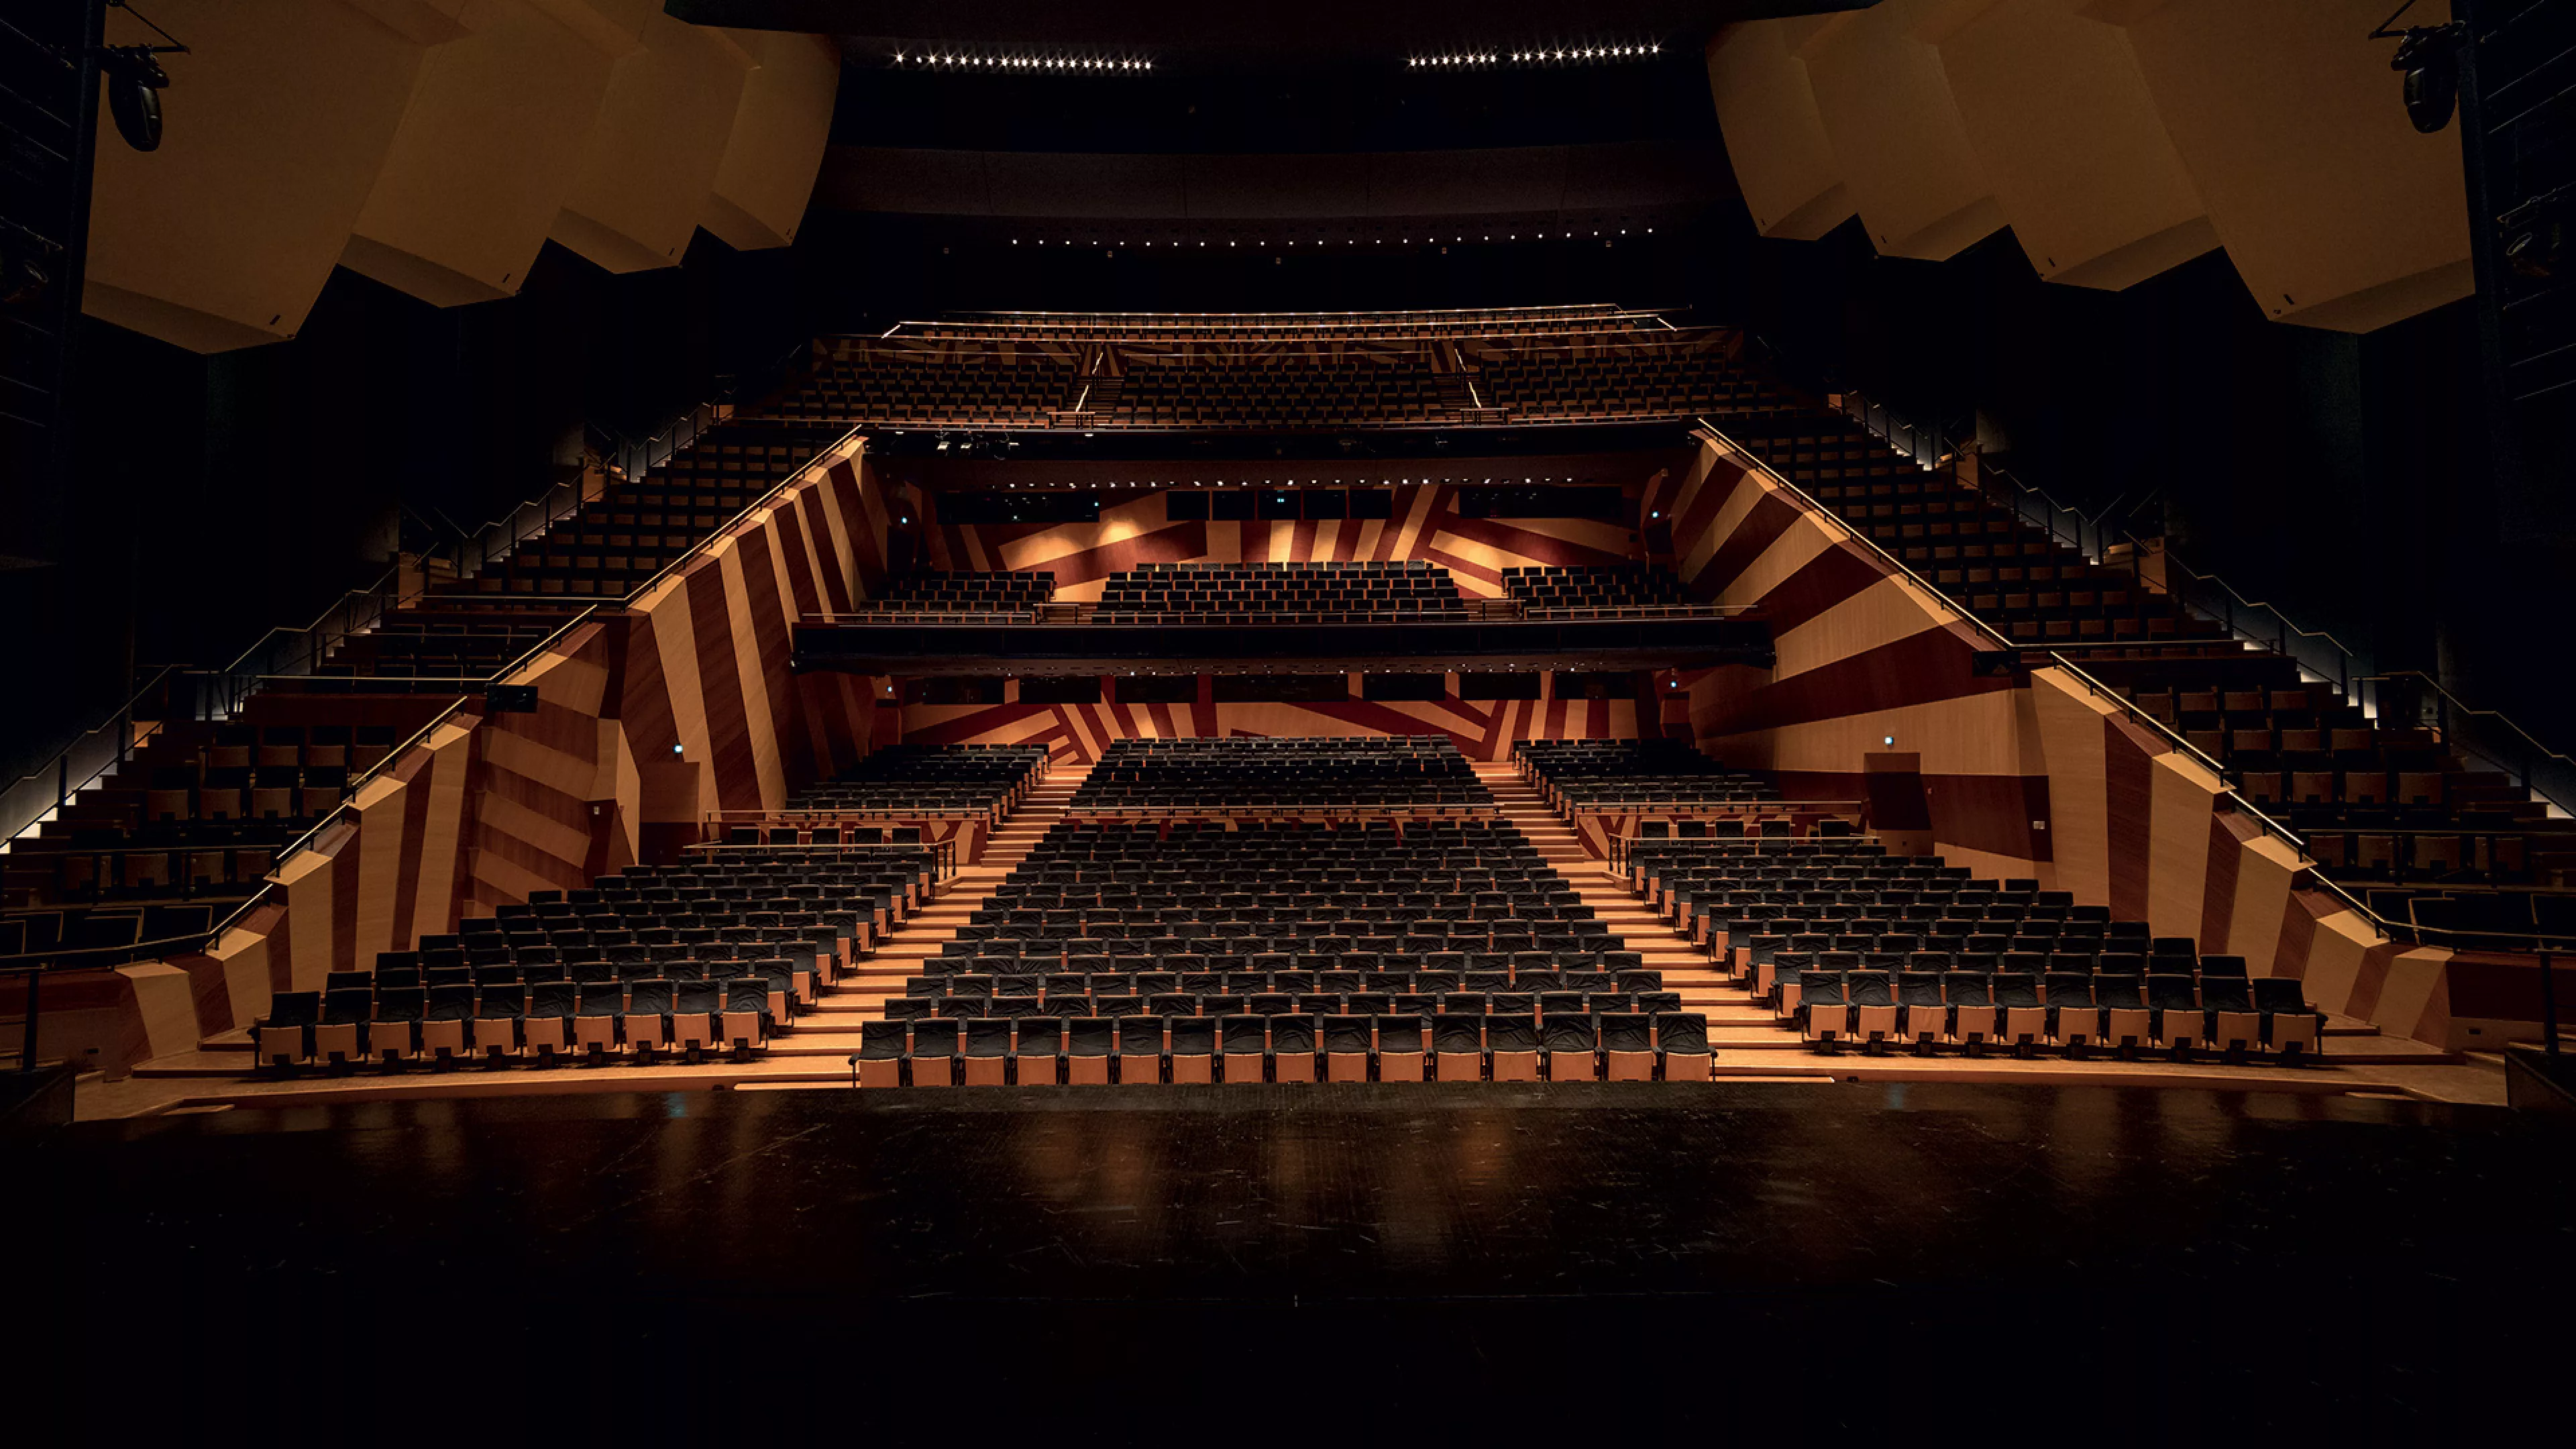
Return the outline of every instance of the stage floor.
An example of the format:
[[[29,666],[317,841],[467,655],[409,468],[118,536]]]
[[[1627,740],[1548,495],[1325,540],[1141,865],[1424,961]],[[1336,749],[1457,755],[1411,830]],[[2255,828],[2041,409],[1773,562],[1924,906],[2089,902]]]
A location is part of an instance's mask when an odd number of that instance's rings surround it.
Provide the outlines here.
[[[1412,1404],[1422,1432],[1500,1438],[1567,1415],[1604,1436],[1683,1423],[1790,1428],[1975,1425],[2160,1440],[2253,1428],[2380,1437],[2510,1412],[2540,1385],[2508,1368],[2533,1349],[2559,1354],[2576,1274],[2576,1134],[2562,1118],[2337,1096],[1983,1085],[1819,1084],[1508,1087],[687,1093],[382,1102],[95,1122],[0,1146],[8,1223],[34,1305],[59,1307],[90,1371],[128,1375],[220,1419],[250,1412],[281,1383],[362,1414],[426,1383],[543,1417],[657,1388],[679,1422],[892,1428],[916,1412],[947,1414],[957,1435],[1037,1431],[1053,1403],[1050,1437],[1156,1439],[1152,1415],[1209,1412],[1254,1438],[1306,1437],[1357,1411],[1352,1438],[1379,1439]]]

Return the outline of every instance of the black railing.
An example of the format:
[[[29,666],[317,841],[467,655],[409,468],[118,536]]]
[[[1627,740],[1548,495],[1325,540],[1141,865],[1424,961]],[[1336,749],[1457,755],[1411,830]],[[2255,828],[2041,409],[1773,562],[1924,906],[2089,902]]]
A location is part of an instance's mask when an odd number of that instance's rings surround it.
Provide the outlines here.
[[[2576,935],[2545,933],[2505,933],[2424,927],[2385,916],[2341,884],[2321,875],[2301,836],[2273,818],[2238,790],[2224,765],[2060,653],[2052,650],[2045,657],[2096,696],[2206,770],[2219,785],[2224,809],[2240,813],[2291,848],[2302,867],[2299,881],[2336,897],[2388,939],[2453,949],[2565,953],[2576,952]],[[2026,651],[1954,603],[1863,531],[1843,526],[1833,513],[1775,469],[1755,451],[1735,441],[1702,419],[1699,424],[1704,435],[1749,460],[1775,485],[1802,501],[1814,513],[1837,524],[1886,568],[1914,582],[1948,610],[2018,657]],[[2511,736],[2528,742],[2530,736],[2493,715],[2498,730],[2511,729]],[[2564,767],[2563,757],[2551,756],[2550,775]],[[2447,717],[2458,719],[2476,713],[2460,710]]]
[[[173,711],[169,703],[170,687],[183,672],[174,665],[154,670],[142,687],[99,722],[78,732],[39,766],[0,791],[0,842],[12,842],[70,803],[75,795],[129,759],[135,749],[159,731]]]

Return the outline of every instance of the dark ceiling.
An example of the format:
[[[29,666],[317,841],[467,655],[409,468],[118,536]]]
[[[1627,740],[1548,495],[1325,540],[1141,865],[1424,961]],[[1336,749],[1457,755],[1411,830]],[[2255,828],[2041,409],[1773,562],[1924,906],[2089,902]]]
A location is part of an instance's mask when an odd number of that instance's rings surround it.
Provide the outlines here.
[[[1240,65],[1401,63],[1407,53],[1659,41],[1694,51],[1719,26],[1734,20],[1865,8],[1875,0],[1558,0],[1284,0],[1114,0],[977,0],[665,0],[667,13],[692,23],[816,32],[880,43],[954,42],[961,45],[1118,51],[1155,58],[1158,71]]]

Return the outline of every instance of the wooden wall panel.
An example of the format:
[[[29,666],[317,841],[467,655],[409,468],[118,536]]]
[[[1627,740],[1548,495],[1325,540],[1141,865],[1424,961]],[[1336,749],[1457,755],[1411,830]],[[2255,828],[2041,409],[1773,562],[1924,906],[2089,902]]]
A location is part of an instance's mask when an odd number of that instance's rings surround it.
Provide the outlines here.
[[[1854,210],[1831,139],[1827,136],[1804,60],[1798,54],[1794,42],[1815,25],[1813,20],[1763,19],[1733,24],[1710,41],[1707,51],[1709,80],[1722,134],[1756,227],[1766,236],[1802,240],[1816,240],[1852,216]]]
[[[694,826],[714,803],[773,809],[796,787],[865,756],[876,729],[877,695],[868,680],[793,677],[789,627],[808,599],[843,599],[884,572],[886,517],[875,480],[854,447],[810,471],[628,610],[604,609],[509,679],[537,688],[536,711],[489,715],[472,705],[438,727],[361,790],[351,810],[275,872],[270,898],[206,953],[167,963],[185,974],[200,1034],[221,1033],[265,1013],[275,991],[318,989],[327,970],[351,968],[541,889],[569,889],[638,858],[646,826]],[[693,785],[662,801],[649,783],[673,761],[686,768]]]
[[[1862,754],[1889,748],[1920,753],[1937,849],[1968,851],[2013,876],[2049,876],[2048,795],[2025,710],[2009,679],[1979,677],[1971,665],[1981,638],[1948,605],[1888,567],[1837,520],[1810,508],[1730,445],[1711,441],[1664,498],[1659,490],[1648,503],[1674,515],[1677,568],[1692,594],[1718,603],[1756,607],[1772,627],[1777,659],[1773,670],[1718,669],[1687,678],[1690,729],[1701,748],[1734,765],[1775,771],[1792,799],[1859,800]]]
[[[1837,14],[1800,48],[1825,131],[1861,220],[1882,254],[1941,261],[2007,225],[1954,99],[1939,50],[1922,36],[1947,0],[1880,0],[1873,7]]]
[[[1390,520],[1170,521],[1165,489],[1112,495],[1095,524],[960,525],[937,522],[937,494],[930,495],[926,550],[930,567],[976,570],[1052,571],[1059,600],[1096,602],[1109,575],[1149,562],[1227,563],[1429,560],[1449,569],[1463,594],[1471,598],[1499,596],[1503,568],[1620,562],[1640,557],[1631,525],[1574,519],[1475,519],[1457,513],[1458,488],[1445,484],[1395,484]]]
[[[1041,743],[1060,761],[1090,763],[1118,739],[1254,736],[1369,737],[1446,733],[1471,760],[1506,761],[1515,740],[1538,738],[1633,738],[1637,732],[1637,704],[1628,700],[1462,701],[1453,696],[1440,701],[1364,701],[1293,703],[1043,705],[1012,703],[987,706],[903,706],[904,739],[914,743]]]

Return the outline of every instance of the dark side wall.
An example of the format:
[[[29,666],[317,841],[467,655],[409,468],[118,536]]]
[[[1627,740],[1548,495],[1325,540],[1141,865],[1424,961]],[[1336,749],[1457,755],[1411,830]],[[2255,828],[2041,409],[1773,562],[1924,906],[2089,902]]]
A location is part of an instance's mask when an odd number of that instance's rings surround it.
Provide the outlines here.
[[[68,490],[16,478],[0,498],[15,551],[40,565],[0,571],[0,662],[16,702],[0,715],[0,772],[12,779],[121,700],[134,670],[171,662],[220,668],[276,626],[306,624],[342,594],[381,577],[398,545],[417,548],[471,529],[545,488],[600,427],[642,437],[721,387],[729,374],[763,368],[809,333],[786,253],[736,253],[702,232],[680,268],[618,277],[550,244],[516,298],[442,311],[345,270],[334,272],[302,333],[288,342],[209,356],[194,354],[92,319],[84,322],[75,369],[76,465]]]
[[[1747,223],[1719,248],[1722,299],[1709,301],[1772,343],[1810,387],[1853,387],[1908,416],[1974,435],[2018,475],[2079,509],[2114,509],[2141,537],[2163,532],[2178,558],[2367,653],[2381,670],[2425,670],[2472,704],[2505,710],[2543,739],[2576,744],[2576,679],[2556,667],[2560,591],[2576,560],[2571,540],[2506,521],[2525,511],[2499,508],[2484,461],[2473,304],[2465,301],[2358,337],[2267,321],[2222,253],[2210,254],[2120,294],[2043,284],[2008,231],[1942,264],[1877,257],[1855,222],[1814,244],[1756,239]],[[2527,486],[2541,494],[2566,492],[2562,468],[2542,461]]]

